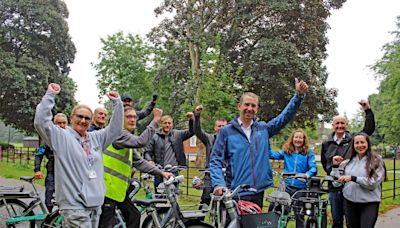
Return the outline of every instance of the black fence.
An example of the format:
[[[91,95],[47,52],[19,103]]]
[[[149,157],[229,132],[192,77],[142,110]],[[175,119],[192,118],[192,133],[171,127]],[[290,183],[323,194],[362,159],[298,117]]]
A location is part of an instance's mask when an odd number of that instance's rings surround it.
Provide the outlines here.
[[[185,176],[185,181],[180,185],[180,189],[183,195],[194,197],[200,197],[202,192],[202,191],[193,188],[191,183],[194,177],[198,176],[200,178],[205,175],[199,170],[203,168],[205,159],[203,155],[192,154],[187,156],[188,168],[180,172],[180,174]],[[400,196],[400,160],[396,158],[396,154],[392,154],[392,158],[385,158],[387,178],[385,182],[383,182],[382,189],[382,199],[396,198],[396,197]],[[36,153],[36,148],[17,147],[13,148],[0,148],[0,162],[19,164],[23,166],[32,167],[32,176],[33,174],[34,157]],[[283,162],[272,162],[273,168],[279,170],[279,171],[283,169]],[[44,168],[41,170],[45,170],[45,165],[47,161],[44,159],[41,165]]]

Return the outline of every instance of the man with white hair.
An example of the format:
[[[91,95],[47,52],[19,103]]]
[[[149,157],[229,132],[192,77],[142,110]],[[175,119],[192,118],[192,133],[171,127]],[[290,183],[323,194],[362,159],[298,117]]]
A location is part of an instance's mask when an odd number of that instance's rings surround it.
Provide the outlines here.
[[[340,156],[344,159],[347,155],[347,152],[350,146],[350,143],[353,137],[353,134],[347,131],[348,124],[348,120],[343,116],[339,115],[334,117],[332,123],[332,127],[334,131],[329,139],[323,142],[321,149],[321,162],[325,171],[329,176],[333,167],[333,163],[332,158],[335,156]],[[341,189],[330,189],[329,195],[329,199],[331,207],[332,218],[333,224],[332,228],[343,228],[344,206],[343,202],[344,200]],[[361,107],[365,112],[365,120],[364,127],[361,132],[363,132],[371,136],[375,129],[375,124],[374,115],[371,109],[367,100],[362,100],[358,103],[362,106]]]

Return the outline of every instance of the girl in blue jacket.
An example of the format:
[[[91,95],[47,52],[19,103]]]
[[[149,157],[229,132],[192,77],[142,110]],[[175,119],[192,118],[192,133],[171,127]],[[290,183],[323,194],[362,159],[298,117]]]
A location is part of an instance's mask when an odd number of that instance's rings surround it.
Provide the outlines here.
[[[309,147],[307,137],[303,130],[295,130],[290,136],[284,145],[282,150],[275,152],[270,151],[270,159],[279,160],[284,160],[284,173],[288,173],[305,174],[308,178],[312,176],[316,176],[317,172],[317,166],[315,160],[315,156],[313,152]],[[306,182],[296,179],[290,179],[286,181],[286,192],[292,195],[297,191],[306,188]],[[296,216],[296,228],[303,227],[304,223],[304,218],[301,216]]]

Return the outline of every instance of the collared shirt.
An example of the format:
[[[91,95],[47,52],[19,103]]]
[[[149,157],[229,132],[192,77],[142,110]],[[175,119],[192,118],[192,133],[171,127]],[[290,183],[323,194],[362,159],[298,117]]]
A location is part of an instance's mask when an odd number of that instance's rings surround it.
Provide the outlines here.
[[[340,138],[337,138],[336,133],[333,137],[333,140],[339,145],[344,138],[345,136],[345,134],[342,134],[344,135]]]
[[[244,132],[249,142],[251,141],[250,136],[251,138],[251,128],[253,124],[253,120],[252,119],[250,124],[246,129],[243,124],[243,123],[240,119],[239,117],[238,120],[238,121],[241,127],[241,128]]]

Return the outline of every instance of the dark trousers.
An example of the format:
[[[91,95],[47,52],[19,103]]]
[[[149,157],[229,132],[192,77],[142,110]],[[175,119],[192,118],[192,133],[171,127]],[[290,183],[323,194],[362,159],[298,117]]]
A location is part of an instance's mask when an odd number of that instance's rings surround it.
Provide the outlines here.
[[[356,203],[345,199],[344,203],[346,208],[345,213],[349,228],[372,228],[374,227],[378,217],[379,206],[379,202],[360,203]]]
[[[54,173],[49,173],[46,175],[45,182],[45,204],[49,212],[51,212],[53,207],[52,198],[53,200],[53,195],[55,191],[55,184]]]
[[[333,224],[332,223],[332,228],[343,228],[344,222],[343,224],[345,210],[344,199],[342,192],[342,191],[334,191],[330,192],[329,193],[329,200],[331,207],[332,220]]]
[[[207,172],[204,177],[204,188],[201,197],[201,204],[205,204],[209,205],[211,200],[211,194],[213,191],[213,189],[211,179],[209,174]]]
[[[128,197],[129,196],[126,196],[124,201],[122,202],[118,202],[109,198],[105,197],[104,203],[102,207],[102,213],[100,217],[99,228],[112,228],[115,224],[116,223],[115,216],[115,207],[117,206],[119,210],[120,210],[125,221],[127,227],[130,228],[136,228],[140,227],[140,218],[141,214]]]

